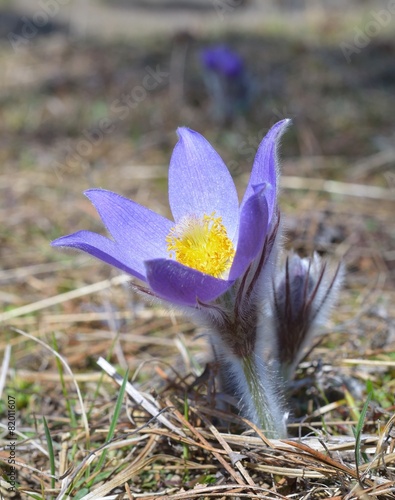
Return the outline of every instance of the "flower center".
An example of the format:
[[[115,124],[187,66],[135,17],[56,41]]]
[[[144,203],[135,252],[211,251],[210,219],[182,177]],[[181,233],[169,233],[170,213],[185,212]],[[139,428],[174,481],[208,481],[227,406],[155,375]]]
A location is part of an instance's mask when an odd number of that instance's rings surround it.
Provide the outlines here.
[[[204,215],[202,219],[192,216],[185,217],[181,222],[171,229],[169,234],[166,239],[168,251],[172,257],[182,264],[215,277],[221,277],[231,266],[235,252],[232,242],[229,238],[225,227],[222,222],[222,217],[214,217],[215,213],[208,215]]]

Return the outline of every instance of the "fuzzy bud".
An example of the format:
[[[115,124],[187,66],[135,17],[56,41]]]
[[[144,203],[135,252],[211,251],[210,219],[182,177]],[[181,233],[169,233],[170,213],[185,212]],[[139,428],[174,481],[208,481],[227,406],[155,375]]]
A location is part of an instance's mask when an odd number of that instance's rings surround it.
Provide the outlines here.
[[[277,345],[277,355],[281,371],[285,379],[290,379],[302,355],[304,349],[311,339],[314,328],[325,321],[330,310],[336,299],[342,280],[343,272],[341,264],[334,270],[329,269],[324,261],[315,253],[311,258],[301,258],[294,253],[286,259],[285,269],[274,290],[273,308],[274,312],[274,329]]]

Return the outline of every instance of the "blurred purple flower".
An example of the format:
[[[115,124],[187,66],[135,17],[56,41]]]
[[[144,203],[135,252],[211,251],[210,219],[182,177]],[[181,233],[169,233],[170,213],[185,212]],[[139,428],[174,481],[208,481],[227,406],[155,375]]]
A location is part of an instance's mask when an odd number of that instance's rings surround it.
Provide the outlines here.
[[[235,52],[225,45],[217,45],[204,49],[201,53],[201,59],[204,66],[208,69],[216,72],[226,77],[231,78],[240,75],[244,70],[244,63],[241,57]]]
[[[112,239],[89,231],[81,231],[59,238],[52,242],[52,246],[77,248],[146,282],[152,294],[169,302],[184,306],[198,307],[214,301],[232,287],[261,256],[277,205],[277,142],[290,120],[283,120],[274,125],[260,144],[255,158],[251,175],[243,200],[239,206],[235,185],[227,168],[218,154],[200,134],[186,128],[179,128],[179,140],[174,149],[169,167],[169,201],[175,223],[132,201],[112,192],[101,189],[89,189],[85,194],[95,206]]]
[[[254,86],[252,81],[246,70],[244,62],[240,55],[235,52],[225,45],[217,45],[206,48],[200,52],[200,56],[202,68],[202,75],[206,88],[210,103],[210,109],[213,119],[220,123],[226,123],[233,120],[236,116],[242,114],[247,111],[251,104],[254,93]]]

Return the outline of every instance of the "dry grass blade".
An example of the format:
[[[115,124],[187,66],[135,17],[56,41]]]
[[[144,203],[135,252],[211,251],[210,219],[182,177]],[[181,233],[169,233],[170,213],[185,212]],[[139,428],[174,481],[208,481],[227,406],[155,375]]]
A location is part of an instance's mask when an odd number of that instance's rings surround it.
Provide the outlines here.
[[[395,201],[395,197],[392,190],[375,186],[368,185],[347,183],[316,178],[308,178],[292,176],[283,176],[281,179],[281,187],[287,189],[293,189],[315,191],[319,191],[333,194],[356,197]]]
[[[365,474],[373,470],[382,466],[387,466],[387,465],[395,463],[395,453],[390,453],[385,455],[381,454],[377,456],[371,461],[368,463],[364,464],[359,467],[360,471],[365,473]]]
[[[0,400],[2,400],[3,395],[3,391],[4,389],[8,370],[11,356],[11,346],[7,345],[4,351],[4,354],[0,372]]]
[[[395,361],[387,360],[380,360],[358,359],[344,359],[340,362],[345,365],[358,366],[363,365],[367,366],[384,367],[395,367]]]
[[[173,412],[182,425],[188,429],[197,439],[207,447],[210,447],[209,443],[195,427],[190,424],[176,408]],[[245,484],[238,472],[235,471],[217,451],[212,452],[213,455],[236,482],[241,485]]]
[[[42,447],[40,443],[39,444],[39,439],[34,439],[30,438],[20,431],[16,429],[14,431],[16,435],[24,440],[25,444],[29,443],[30,444],[37,450],[44,455],[48,457],[48,453],[46,449]],[[0,428],[4,429],[4,432],[8,430],[6,425],[0,422]],[[24,444],[23,442],[19,444]]]
[[[166,456],[162,457],[160,455],[147,458],[148,455],[153,452],[158,439],[158,436],[151,436],[148,440],[147,444],[137,457],[125,468],[111,479],[103,484],[87,495],[80,500],[98,500],[115,488],[123,485],[143,469],[161,458],[166,458]]]
[[[233,466],[236,466],[240,473],[244,478],[250,486],[256,486],[254,482],[246,469],[242,464],[241,461],[245,456],[239,453],[235,453],[213,424],[211,424],[205,416],[191,406],[191,411],[195,412],[204,422],[208,428],[224,449],[227,453]]]
[[[16,459],[15,464],[19,469],[27,469],[31,475],[32,474],[37,475],[34,477],[40,477],[52,478],[51,474],[48,473],[44,471],[38,469],[22,461],[17,460]],[[5,452],[0,452],[0,461],[6,464],[9,457]],[[1,500],[4,500],[1,498],[0,496]]]
[[[95,450],[95,451],[88,454],[75,468],[71,467],[68,469],[67,474],[62,475],[62,486],[59,494],[55,500],[62,500],[65,496],[73,483],[77,481],[84,473],[90,466],[94,461],[99,450]]]
[[[27,278],[37,274],[46,273],[51,273],[62,270],[75,267],[79,265],[83,262],[89,263],[85,257],[79,259],[77,258],[73,261],[68,262],[50,263],[39,264],[4,270],[0,270],[0,283],[8,283],[16,281],[21,281]]]
[[[113,449],[119,446],[127,446],[131,444],[133,440],[125,440],[122,442],[109,442],[104,444],[95,450],[89,453],[81,462],[78,466],[74,467],[73,466],[69,467],[68,471],[63,474],[62,478],[62,488],[56,500],[62,500],[72,485],[81,477],[83,473],[89,470],[91,464],[106,450]],[[147,455],[147,454],[153,450],[156,440],[155,436],[151,436],[143,450],[139,455],[138,458],[133,461],[133,465],[137,460],[144,459]],[[93,476],[98,474],[94,472]],[[92,475],[89,479],[93,479]]]
[[[110,280],[106,280],[79,288],[79,289],[70,291],[29,304],[5,312],[0,315],[0,323],[27,314],[39,311],[70,300],[83,297],[83,296],[93,294],[123,283],[126,283],[130,281],[130,276],[124,275],[120,275]]]
[[[168,430],[162,429],[149,429],[145,431],[148,434],[157,434],[169,439],[172,441],[178,442],[184,444],[188,446],[194,446],[200,449],[209,453],[220,453],[225,455],[227,453],[223,450],[219,450],[209,444],[207,445],[203,443],[195,441],[190,437],[183,437],[177,434],[169,434]],[[211,433],[200,430],[199,433],[203,435],[205,434],[211,438]]]
[[[57,372],[40,372],[29,370],[22,370],[18,370],[18,376],[21,380],[47,382],[60,381],[61,375]],[[65,382],[69,382],[74,380],[78,382],[99,382],[102,376],[101,373],[95,372],[90,373],[75,373],[72,375],[64,374],[62,377]]]
[[[156,407],[149,401],[131,384],[127,381],[126,387],[126,391],[129,395],[135,402],[141,406],[151,415],[168,428],[173,432],[181,436],[185,436],[185,434],[178,428],[171,423],[166,417],[161,414],[160,410]],[[118,385],[122,385],[123,379],[116,371],[104,358],[100,357],[97,363],[108,375],[116,381]]]
[[[376,455],[382,455],[384,452],[386,447],[390,446],[390,451],[393,451],[395,447],[395,443],[394,438],[393,431],[395,424],[395,414],[393,414],[385,426],[379,437],[377,444],[376,451]],[[389,445],[388,440],[392,438],[392,445]]]
[[[314,468],[311,464],[300,462],[300,468],[280,466],[273,465],[255,464],[248,464],[249,468],[255,471],[270,474],[276,475],[287,478],[295,478],[318,479],[323,479],[327,478],[330,474],[330,470],[322,468]]]
[[[203,494],[208,498],[216,497],[219,498],[245,498],[249,499],[254,498],[258,499],[273,500],[285,499],[287,498],[266,488],[258,486],[252,486],[246,485],[242,488],[239,486],[230,484],[228,485],[221,485],[204,487],[200,486],[196,488],[196,491],[192,490],[168,496],[159,497],[165,500],[188,500],[196,498],[201,498]],[[243,492],[243,490],[251,491],[248,493]],[[260,496],[259,492],[264,493]]]
[[[317,451],[302,443],[298,442],[293,442],[286,440],[283,441],[288,444],[301,451],[305,452],[305,456],[310,456],[314,458],[319,462],[330,466],[346,474],[356,480],[360,479],[359,478],[357,472],[349,467],[346,466],[340,462],[329,457],[320,452]],[[365,478],[365,482],[370,486],[374,485],[371,480]]]
[[[270,448],[274,448],[272,441],[267,438],[266,437],[260,428],[259,428],[252,422],[244,418],[240,418],[247,426],[252,428],[256,434],[257,434],[264,444]]]

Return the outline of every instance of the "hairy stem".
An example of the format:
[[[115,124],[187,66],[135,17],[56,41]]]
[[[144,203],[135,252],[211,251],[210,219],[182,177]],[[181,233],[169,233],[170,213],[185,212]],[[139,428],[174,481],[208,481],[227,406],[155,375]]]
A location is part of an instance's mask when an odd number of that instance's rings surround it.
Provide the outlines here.
[[[262,429],[267,437],[276,439],[286,437],[285,414],[281,410],[280,398],[275,393],[272,388],[263,363],[256,355],[252,354],[241,359],[241,364],[249,394],[244,396],[243,399],[247,407],[247,416]]]

